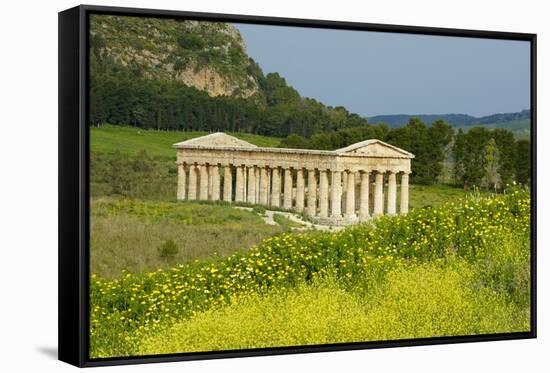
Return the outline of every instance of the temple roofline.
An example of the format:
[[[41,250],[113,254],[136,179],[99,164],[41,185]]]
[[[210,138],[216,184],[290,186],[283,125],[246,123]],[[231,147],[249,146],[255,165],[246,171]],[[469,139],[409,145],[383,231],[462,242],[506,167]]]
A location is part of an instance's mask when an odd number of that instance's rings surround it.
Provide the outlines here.
[[[347,147],[331,151],[327,150],[298,149],[290,148],[259,147],[237,138],[223,133],[216,133],[173,144],[172,147],[176,149],[186,149],[207,150],[231,152],[249,152],[295,154],[304,154],[330,156],[347,157],[390,158],[410,159],[415,158],[413,154],[397,147],[377,139],[372,139],[353,144]],[[373,154],[368,154],[354,151],[367,147],[374,144],[378,144],[394,151],[399,154],[383,154],[379,155]],[[231,145],[227,142],[230,142],[239,145]],[[223,141],[216,141],[221,138]]]

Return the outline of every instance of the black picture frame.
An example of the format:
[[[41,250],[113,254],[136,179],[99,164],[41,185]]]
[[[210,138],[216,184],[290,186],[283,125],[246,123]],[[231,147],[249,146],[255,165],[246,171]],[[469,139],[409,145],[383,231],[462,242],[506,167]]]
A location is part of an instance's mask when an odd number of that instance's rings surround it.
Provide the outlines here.
[[[536,338],[537,325],[536,262],[536,188],[537,184],[536,163],[536,120],[537,116],[536,83],[536,60],[537,38],[535,34],[378,24],[240,15],[81,5],[59,13],[59,77],[59,246],[58,250],[59,275],[59,360],[82,367],[240,357],[395,347]],[[88,116],[88,42],[89,18],[90,14],[102,14],[202,20],[277,25],[400,33],[529,41],[531,46],[531,160],[532,178],[531,197],[533,202],[531,210],[531,330],[528,332],[371,342],[213,352],[94,359],[88,358],[89,302],[89,143]]]

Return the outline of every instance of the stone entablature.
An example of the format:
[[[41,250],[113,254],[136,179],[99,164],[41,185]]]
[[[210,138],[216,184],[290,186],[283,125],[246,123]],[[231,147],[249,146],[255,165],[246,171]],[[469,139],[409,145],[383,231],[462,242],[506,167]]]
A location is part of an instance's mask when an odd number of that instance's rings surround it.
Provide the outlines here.
[[[399,213],[408,212],[408,183],[412,154],[379,140],[367,140],[333,151],[259,147],[223,133],[215,133],[175,144],[177,152],[178,176],[177,200],[218,200],[244,202],[293,209],[299,212],[305,212],[320,223],[333,224],[348,224],[386,213],[395,215],[397,196],[397,175],[401,182]],[[387,179],[387,203],[383,203],[385,179]]]

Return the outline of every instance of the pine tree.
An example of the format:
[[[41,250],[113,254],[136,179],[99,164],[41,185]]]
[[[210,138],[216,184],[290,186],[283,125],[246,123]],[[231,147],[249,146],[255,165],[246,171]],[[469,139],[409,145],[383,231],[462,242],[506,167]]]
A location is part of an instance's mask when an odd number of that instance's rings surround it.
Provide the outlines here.
[[[483,158],[484,176],[482,180],[482,185],[489,189],[494,189],[495,191],[500,188],[500,180],[501,178],[499,172],[498,172],[500,164],[500,153],[495,140],[492,137],[483,148]]]
[[[528,185],[531,181],[531,145],[529,140],[518,140],[516,144],[517,154],[515,168],[516,180],[518,183]]]

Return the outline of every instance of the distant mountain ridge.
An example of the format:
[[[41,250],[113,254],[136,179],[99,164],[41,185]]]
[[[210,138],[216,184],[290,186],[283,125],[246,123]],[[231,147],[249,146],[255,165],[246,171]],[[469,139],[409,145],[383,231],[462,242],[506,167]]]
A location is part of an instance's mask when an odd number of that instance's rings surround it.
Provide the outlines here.
[[[516,138],[521,138],[526,139],[530,137],[531,119],[531,110],[527,109],[519,112],[507,113],[499,113],[481,117],[477,117],[465,114],[427,114],[409,115],[405,114],[372,116],[367,118],[370,124],[384,123],[393,128],[404,126],[409,122],[410,118],[418,118],[428,125],[438,120],[443,120],[457,130],[460,129],[467,130],[476,126],[482,126],[494,129],[497,128],[507,129],[513,132]]]
[[[427,124],[431,124],[438,120],[442,120],[456,127],[465,127],[469,126],[505,123],[515,121],[530,120],[531,112],[529,109],[518,112],[508,113],[499,113],[481,117],[477,117],[465,114],[420,114],[412,115],[404,114],[371,116],[367,118],[370,123],[377,123],[384,122],[391,128],[403,126],[407,124],[410,118],[418,118]]]

